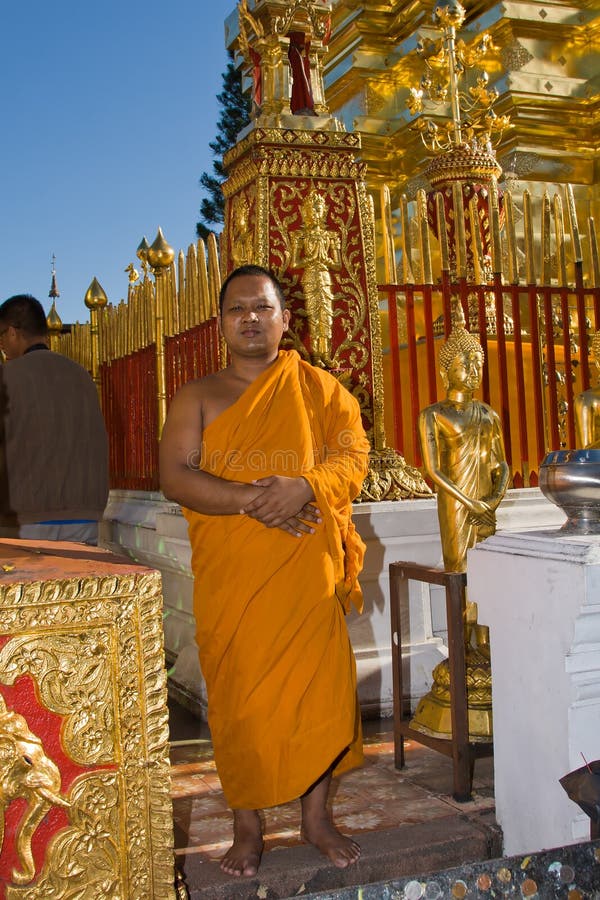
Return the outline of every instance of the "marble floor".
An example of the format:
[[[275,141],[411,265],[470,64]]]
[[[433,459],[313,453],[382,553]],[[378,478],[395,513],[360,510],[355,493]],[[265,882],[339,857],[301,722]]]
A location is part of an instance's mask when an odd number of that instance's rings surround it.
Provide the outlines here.
[[[452,765],[450,759],[411,741],[406,744],[406,767],[399,771],[394,766],[392,720],[365,721],[365,766],[333,780],[330,800],[334,819],[340,830],[358,836],[386,831],[410,824],[431,825],[451,817],[476,817],[494,811],[493,780],[493,762],[490,758],[478,760],[475,767],[473,799],[467,803],[457,803],[452,796]],[[215,766],[207,727],[180,708],[171,706],[171,737],[172,787],[176,853],[181,856],[193,854],[203,862],[215,861],[223,855],[231,840],[232,816],[225,801]],[[299,802],[294,802],[264,811],[265,852],[302,844],[299,834],[300,816]]]

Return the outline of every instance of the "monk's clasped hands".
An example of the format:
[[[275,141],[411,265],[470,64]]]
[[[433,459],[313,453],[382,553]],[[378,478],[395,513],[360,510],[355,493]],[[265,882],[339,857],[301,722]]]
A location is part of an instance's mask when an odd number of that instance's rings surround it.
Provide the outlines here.
[[[277,527],[297,537],[315,532],[312,525],[321,523],[320,512],[314,504],[314,493],[308,482],[302,477],[270,476],[252,481],[255,486],[263,488],[260,494],[240,510],[240,514],[248,515],[270,528]]]

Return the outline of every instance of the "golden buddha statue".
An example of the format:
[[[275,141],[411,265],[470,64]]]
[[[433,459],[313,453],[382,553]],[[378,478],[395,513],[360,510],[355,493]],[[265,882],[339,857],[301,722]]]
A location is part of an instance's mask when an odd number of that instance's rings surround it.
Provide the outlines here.
[[[445,399],[428,407],[419,414],[418,429],[424,470],[438,488],[437,501],[444,565],[447,571],[465,571],[467,550],[481,540],[495,532],[496,510],[506,491],[509,474],[499,417],[487,404],[472,397],[482,382],[483,352],[479,339],[464,328],[464,317],[460,307],[458,320],[440,352],[440,373],[447,392]]]
[[[577,449],[600,449],[600,384],[579,394],[574,401],[574,407],[577,445]],[[600,331],[596,331],[592,339],[591,346],[591,357],[596,369],[600,372]]]
[[[484,355],[479,339],[465,329],[462,308],[457,303],[457,317],[449,338],[440,351],[440,372],[447,392],[446,399],[427,407],[419,416],[418,427],[424,470],[438,487],[437,502],[444,566],[447,571],[465,572],[468,549],[495,532],[497,508],[507,488],[509,474],[499,417],[487,404],[474,398],[474,392],[480,387]],[[466,670],[469,734],[470,741],[490,741],[492,734],[491,675],[488,628],[477,623],[477,603],[467,602],[465,613]],[[430,736],[449,739],[452,735],[450,699],[450,682],[448,660],[444,660],[434,668],[432,690],[420,701],[410,726]]]
[[[333,315],[333,294],[330,270],[338,270],[341,265],[339,234],[326,228],[326,201],[319,191],[312,189],[301,205],[302,225],[290,236],[292,245],[290,267],[302,269],[301,281],[303,289],[311,343],[311,354],[313,363],[326,367],[332,367],[331,350]]]

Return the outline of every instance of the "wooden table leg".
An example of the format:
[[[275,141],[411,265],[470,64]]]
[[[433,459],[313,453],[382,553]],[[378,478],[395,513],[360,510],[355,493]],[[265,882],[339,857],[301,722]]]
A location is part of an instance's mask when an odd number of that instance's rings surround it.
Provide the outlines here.
[[[448,638],[453,756],[453,768],[454,798],[459,802],[471,800],[472,772],[472,764],[469,739],[467,693],[466,678],[466,653],[464,629],[464,616],[465,596],[464,585],[460,579],[449,577],[446,584],[446,602]]]
[[[389,575],[390,591],[391,637],[393,692],[394,736],[394,762],[397,769],[403,768],[405,764],[404,739],[401,729],[401,722],[403,714],[403,687],[401,641],[400,594],[400,586],[402,582],[400,575],[390,566]]]

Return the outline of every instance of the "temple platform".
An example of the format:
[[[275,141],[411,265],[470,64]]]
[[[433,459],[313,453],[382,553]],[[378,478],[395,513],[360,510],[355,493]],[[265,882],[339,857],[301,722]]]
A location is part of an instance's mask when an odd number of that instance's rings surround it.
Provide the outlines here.
[[[501,855],[501,833],[496,823],[493,790],[493,759],[480,759],[475,764],[473,801],[459,804],[452,797],[452,760],[411,741],[406,744],[407,765],[401,772],[394,768],[392,719],[365,720],[365,766],[334,781],[331,798],[335,823],[343,832],[354,835],[363,851],[359,863],[345,870],[335,868],[299,837],[300,807],[298,801],[265,811],[265,852],[257,878],[234,879],[221,873],[218,862],[231,842],[232,817],[222,793],[213,758],[207,725],[175,704],[170,705],[172,782],[176,856],[191,900],[240,900],[252,897],[285,898],[341,889],[490,860]]]

